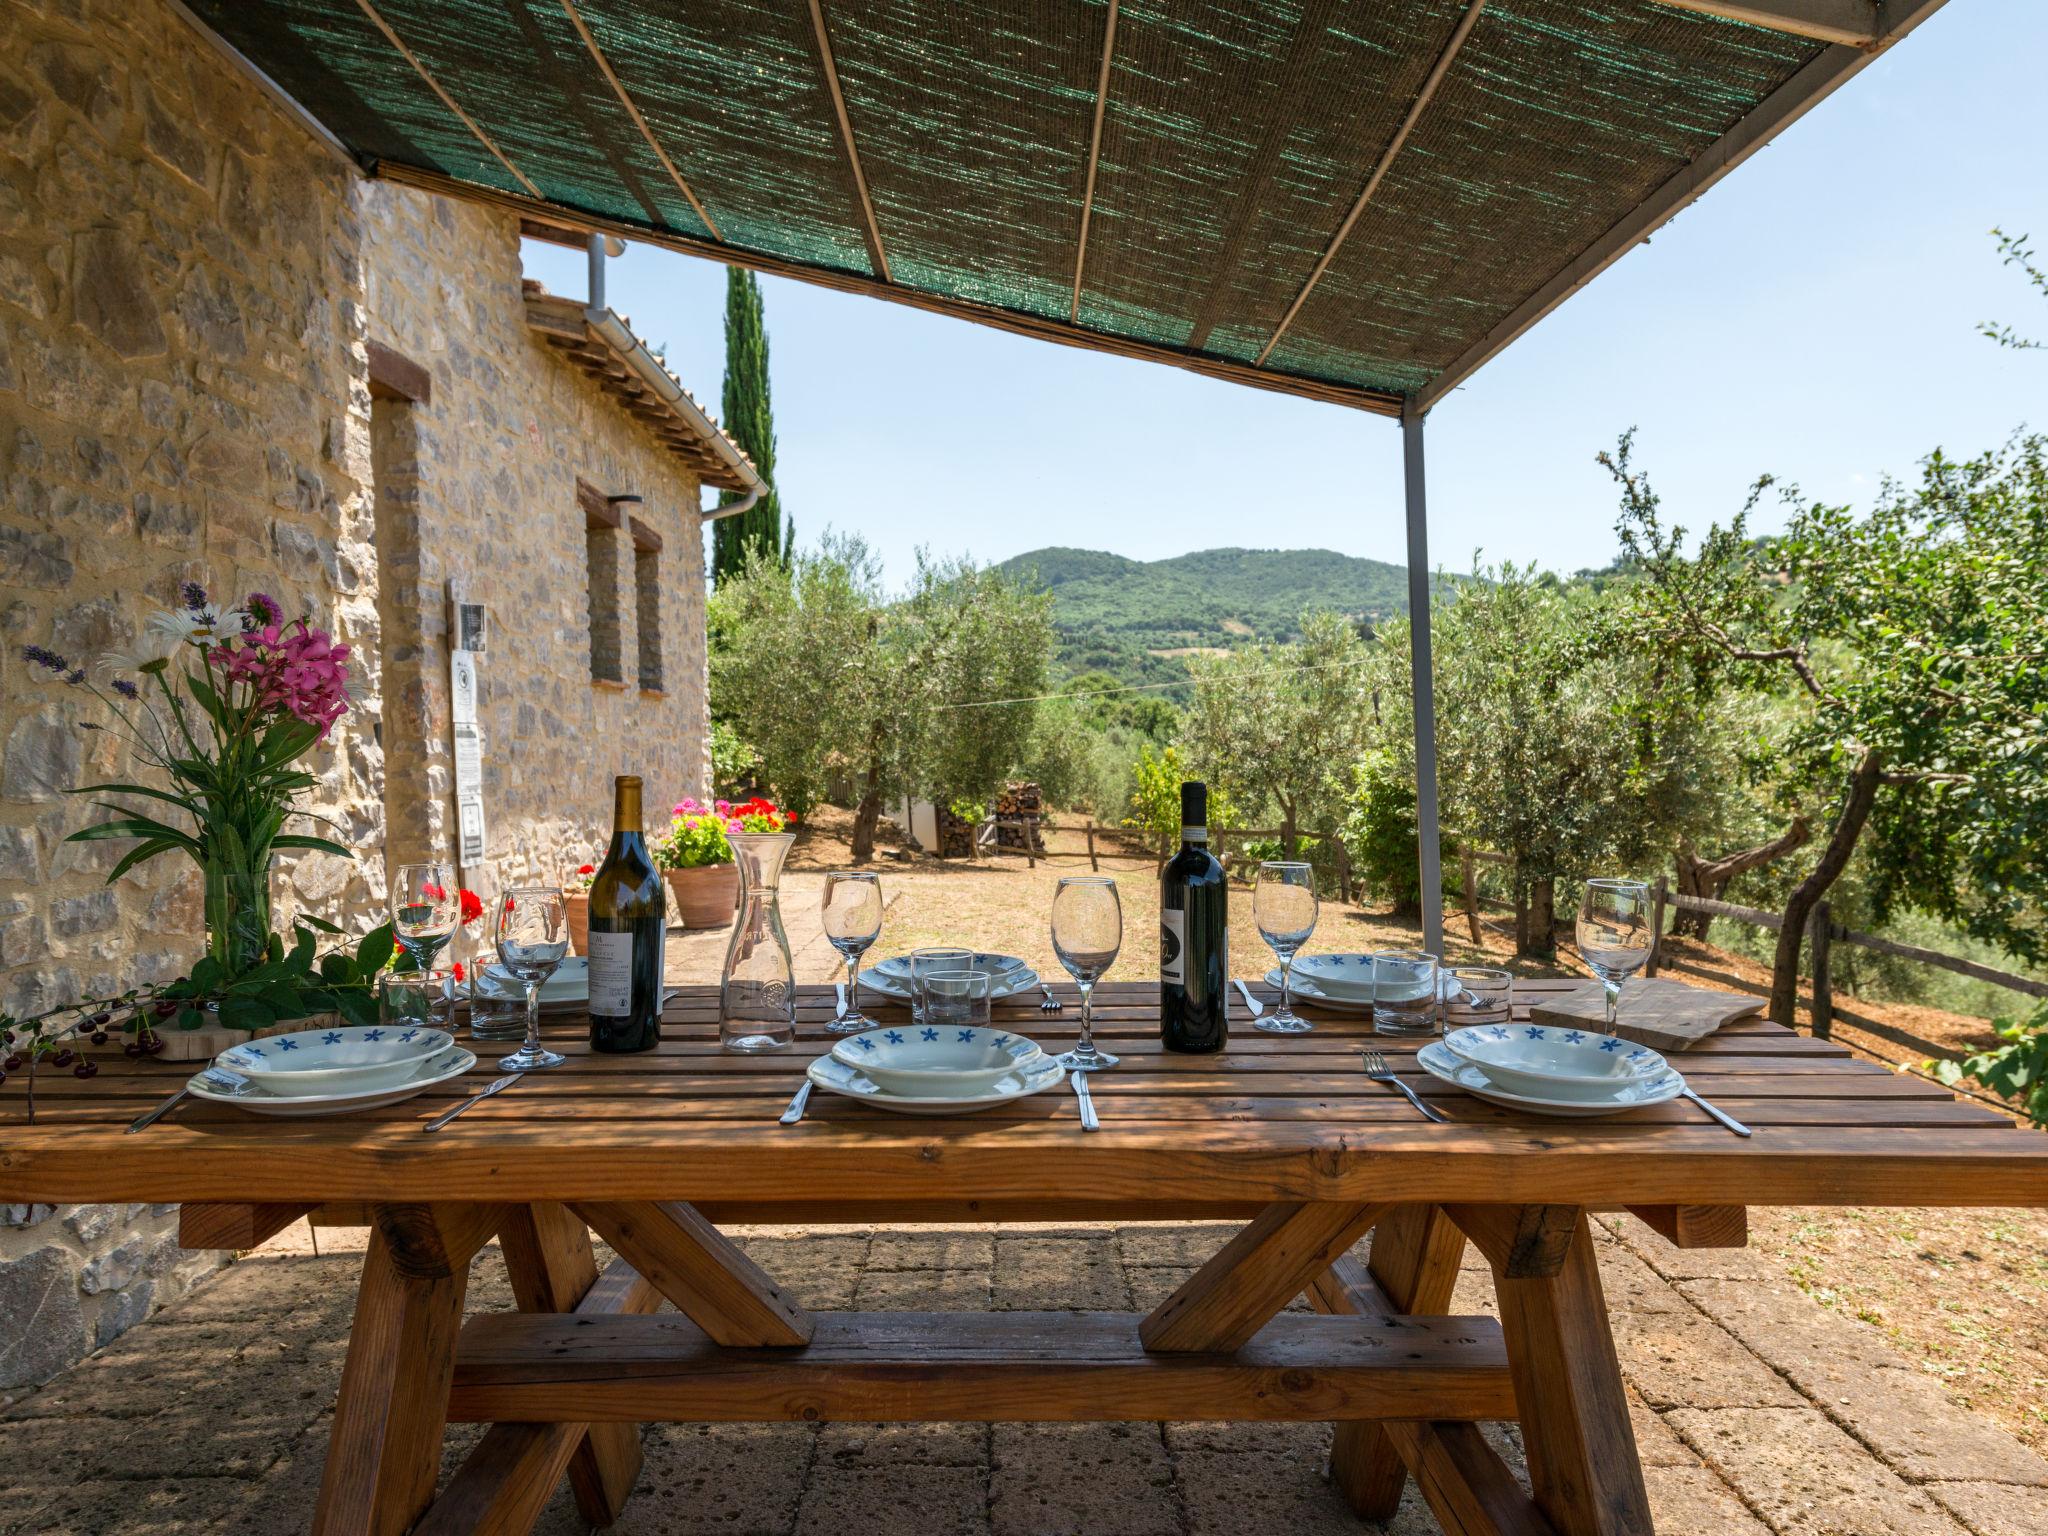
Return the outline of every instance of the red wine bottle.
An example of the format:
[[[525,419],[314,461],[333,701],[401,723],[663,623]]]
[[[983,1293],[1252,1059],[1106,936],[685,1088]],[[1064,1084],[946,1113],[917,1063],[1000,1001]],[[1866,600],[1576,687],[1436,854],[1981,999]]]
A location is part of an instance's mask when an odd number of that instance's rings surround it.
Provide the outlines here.
[[[1228,1035],[1225,989],[1227,982],[1228,887],[1221,863],[1209,852],[1206,822],[1207,794],[1204,783],[1188,782],[1182,785],[1182,845],[1163,871],[1161,881],[1161,1034],[1166,1050],[1209,1054],[1223,1049]]]

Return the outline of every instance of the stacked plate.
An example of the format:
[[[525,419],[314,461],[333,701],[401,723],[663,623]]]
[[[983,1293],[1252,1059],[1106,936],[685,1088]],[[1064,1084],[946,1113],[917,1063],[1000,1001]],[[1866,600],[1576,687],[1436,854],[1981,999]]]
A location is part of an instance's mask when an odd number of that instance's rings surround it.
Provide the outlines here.
[[[963,968],[986,973],[990,976],[990,999],[999,999],[1035,989],[1039,981],[1037,974],[1020,957],[990,953],[974,953],[964,964]],[[879,996],[900,1003],[909,1003],[910,956],[903,955],[890,957],[862,970],[861,983]]]
[[[203,1072],[188,1085],[194,1097],[237,1106],[257,1114],[296,1117],[330,1114],[394,1104],[470,1071],[477,1058],[442,1029],[349,1025],[255,1038],[224,1050],[213,1063],[233,1078]],[[245,1087],[228,1086],[238,1079]]]
[[[1297,957],[1292,968],[1291,988],[1294,999],[1339,1011],[1371,1013],[1373,998],[1373,956],[1363,953],[1334,953]],[[1440,996],[1448,997],[1457,989],[1449,976],[1439,973]],[[1266,982],[1277,989],[1281,984],[1281,972],[1277,966],[1266,972]]]
[[[891,1112],[916,1115],[954,1115],[976,1111],[1045,1091],[1063,1082],[1065,1070],[1027,1037],[996,1028],[905,1024],[901,1026],[879,1025],[839,1041],[830,1053],[812,1062],[807,1075],[818,1089],[864,1101]]]
[[[1418,1052],[1418,1064],[1425,1070],[1490,1102],[1535,1113],[1567,1117],[1594,1117],[1654,1105],[1677,1097],[1684,1087],[1683,1077],[1656,1051],[1613,1036],[1566,1026],[1519,1023],[1478,1025],[1451,1032]]]

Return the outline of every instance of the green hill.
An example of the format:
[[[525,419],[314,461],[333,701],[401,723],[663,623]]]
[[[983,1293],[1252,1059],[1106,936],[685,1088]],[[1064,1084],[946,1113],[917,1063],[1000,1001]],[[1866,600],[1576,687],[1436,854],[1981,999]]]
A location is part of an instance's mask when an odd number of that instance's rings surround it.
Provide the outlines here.
[[[1061,640],[1060,662],[1070,673],[1099,668],[1126,681],[1164,682],[1184,674],[1183,656],[1197,650],[1230,648],[1255,640],[1293,640],[1302,613],[1325,608],[1371,623],[1406,614],[1406,567],[1319,550],[1216,549],[1146,563],[1101,551],[1054,547],[1019,555],[999,567],[1005,574],[1035,580],[1055,595],[1054,618]]]

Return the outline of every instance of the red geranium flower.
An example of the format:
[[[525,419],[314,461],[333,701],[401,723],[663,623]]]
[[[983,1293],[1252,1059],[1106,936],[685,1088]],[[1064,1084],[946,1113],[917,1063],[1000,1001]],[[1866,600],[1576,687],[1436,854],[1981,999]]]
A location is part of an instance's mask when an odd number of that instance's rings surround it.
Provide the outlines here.
[[[481,898],[474,891],[463,889],[459,891],[460,909],[460,921],[466,925],[481,917],[483,909]]]
[[[590,863],[579,865],[576,872],[580,875],[590,875],[595,873],[595,865]]]
[[[452,968],[454,980],[459,983],[465,981],[465,969],[462,962],[455,961]]]

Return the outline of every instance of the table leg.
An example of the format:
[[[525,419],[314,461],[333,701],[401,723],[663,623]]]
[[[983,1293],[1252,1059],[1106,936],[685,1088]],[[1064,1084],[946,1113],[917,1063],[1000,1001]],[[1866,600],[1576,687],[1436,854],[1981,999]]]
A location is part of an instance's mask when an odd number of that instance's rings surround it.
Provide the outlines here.
[[[426,1510],[434,1494],[470,1258],[489,1236],[499,1211],[485,1206],[379,1207],[365,1263],[313,1528],[314,1536],[402,1536]]]
[[[1450,1215],[1488,1258],[1494,1276],[1535,1502],[1561,1536],[1649,1536],[1653,1524],[1585,1212],[1569,1207],[1453,1207]]]
[[[500,1240],[514,1293],[521,1310],[532,1312],[574,1312],[598,1281],[597,1263],[585,1222],[557,1203],[516,1207],[500,1225]],[[602,1528],[616,1522],[640,1472],[642,1454],[638,1426],[620,1423],[588,1425],[567,1466],[579,1509],[587,1523]]]
[[[1236,1352],[1380,1218],[1387,1206],[1323,1202],[1275,1202],[1237,1233],[1187,1281],[1140,1322],[1139,1334],[1145,1350],[1156,1353],[1199,1352]]]
[[[1410,1315],[1447,1314],[1465,1246],[1464,1233],[1435,1205],[1403,1205],[1386,1212],[1374,1230],[1367,1268],[1396,1313]],[[1381,1425],[1370,1421],[1352,1420],[1335,1424],[1330,1461],[1330,1478],[1360,1516],[1381,1522],[1390,1519],[1398,1506],[1409,1470],[1398,1444]],[[1320,1311],[1349,1311],[1348,1299],[1328,1295],[1326,1280],[1320,1279],[1310,1294]]]

